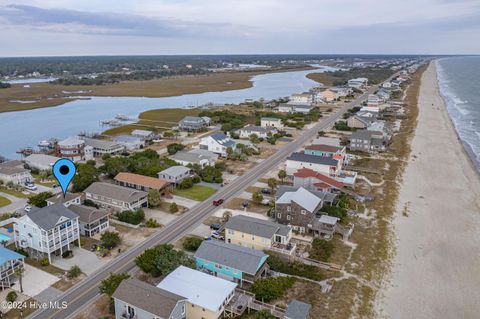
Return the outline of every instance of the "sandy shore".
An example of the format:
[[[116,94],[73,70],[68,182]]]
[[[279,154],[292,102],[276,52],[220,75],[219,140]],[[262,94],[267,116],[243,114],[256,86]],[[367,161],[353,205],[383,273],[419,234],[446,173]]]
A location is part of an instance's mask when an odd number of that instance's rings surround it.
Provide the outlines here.
[[[397,246],[397,251],[390,280],[386,285],[379,302],[379,310],[382,317],[393,318],[480,318],[480,180],[471,162],[458,139],[438,90],[435,63],[431,63],[423,75],[420,90],[418,124],[412,144],[412,152],[399,196],[398,207],[394,223]],[[403,215],[406,206],[409,217]]]

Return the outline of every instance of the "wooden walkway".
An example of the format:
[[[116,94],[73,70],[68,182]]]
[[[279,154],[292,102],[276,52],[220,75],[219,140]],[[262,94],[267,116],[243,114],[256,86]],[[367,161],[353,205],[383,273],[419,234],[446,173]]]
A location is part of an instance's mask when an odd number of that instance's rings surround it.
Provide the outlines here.
[[[284,308],[262,302],[255,299],[255,295],[253,293],[237,288],[232,299],[227,305],[224,310],[224,318],[235,318],[241,316],[245,311],[250,312],[250,310],[261,311],[266,311],[268,312],[277,318],[284,318],[285,312],[286,311]]]
[[[380,170],[372,168],[359,167],[357,166],[347,165],[346,169],[358,172],[369,173],[381,175],[382,173]]]

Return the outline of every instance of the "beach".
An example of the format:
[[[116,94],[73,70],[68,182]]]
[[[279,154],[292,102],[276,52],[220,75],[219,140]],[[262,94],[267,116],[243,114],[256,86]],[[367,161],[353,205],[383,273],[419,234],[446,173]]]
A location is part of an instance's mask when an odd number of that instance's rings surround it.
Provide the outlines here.
[[[382,290],[377,306],[380,318],[479,318],[480,308],[480,179],[476,170],[458,138],[448,114],[443,100],[439,93],[435,62],[432,62],[422,77],[418,105],[419,109],[418,122],[412,142],[412,149],[399,194],[396,213],[393,223],[395,234],[396,255],[393,259],[392,271]]]

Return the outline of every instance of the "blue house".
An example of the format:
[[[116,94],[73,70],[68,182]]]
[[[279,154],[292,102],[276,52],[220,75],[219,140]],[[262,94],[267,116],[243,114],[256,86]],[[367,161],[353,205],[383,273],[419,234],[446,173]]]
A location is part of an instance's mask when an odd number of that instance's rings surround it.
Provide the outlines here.
[[[265,277],[269,269],[269,267],[266,261],[269,256],[261,251],[241,246],[213,240],[207,240],[202,243],[196,252],[194,256],[196,263],[197,269],[205,271],[215,276],[242,284],[244,282],[253,282],[259,278]]]
[[[0,246],[0,289],[4,288],[8,288],[12,286],[14,282],[15,276],[15,272],[19,269],[24,268],[24,258],[26,257],[6,248]]]

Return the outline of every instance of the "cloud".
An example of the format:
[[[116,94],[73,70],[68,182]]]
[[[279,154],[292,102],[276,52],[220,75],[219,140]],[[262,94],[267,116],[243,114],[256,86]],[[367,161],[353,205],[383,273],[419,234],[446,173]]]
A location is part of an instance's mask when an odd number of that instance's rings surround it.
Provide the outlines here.
[[[121,13],[91,12],[66,9],[50,9],[24,5],[8,5],[0,8],[0,23],[5,25],[18,26],[35,30],[65,33],[94,34],[106,35],[127,36],[170,37],[188,37],[201,35],[206,36],[214,36],[228,35],[235,32],[233,26],[227,23],[215,23],[191,22],[170,18],[151,17]]]

